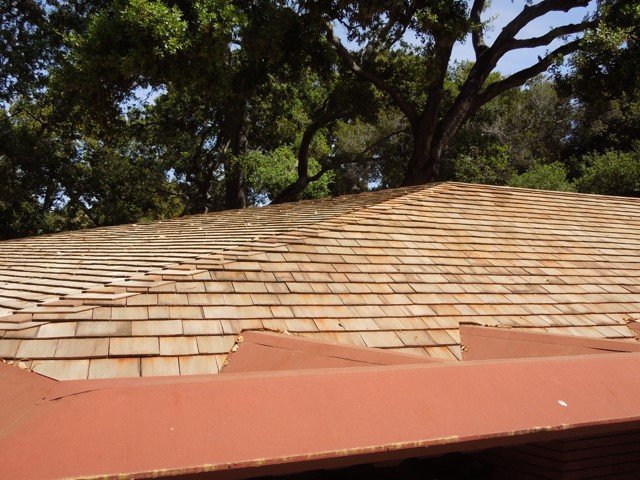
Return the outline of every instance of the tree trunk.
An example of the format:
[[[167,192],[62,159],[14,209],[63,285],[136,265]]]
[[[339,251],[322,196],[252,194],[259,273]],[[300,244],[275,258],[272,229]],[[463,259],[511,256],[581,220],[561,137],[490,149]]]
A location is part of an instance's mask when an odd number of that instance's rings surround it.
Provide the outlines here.
[[[470,98],[455,101],[459,103],[451,108],[439,122],[429,121],[428,116],[423,115],[413,126],[413,148],[412,155],[409,161],[403,182],[403,186],[424,184],[435,180],[438,175],[443,154],[449,144],[461,127],[477,110],[482,105]]]
[[[225,209],[237,209],[246,207],[245,186],[245,178],[242,166],[233,157],[229,162],[225,162]]]
[[[297,177],[295,181],[283,189],[272,202],[273,204],[291,202],[297,200],[298,195],[307,187],[310,182],[309,175],[309,150],[314,137],[317,132],[324,124],[322,121],[314,121],[306,128],[303,134],[297,156]]]
[[[234,209],[246,207],[245,188],[245,179],[244,170],[238,159],[241,155],[245,153],[245,141],[243,133],[245,120],[245,105],[243,100],[237,99],[233,105],[229,105],[226,118],[224,119],[220,134],[220,140],[223,147],[225,178],[225,209]]]
[[[413,148],[411,157],[408,163],[404,178],[402,184],[404,186],[424,184],[433,181],[438,171],[442,152],[441,148],[433,147],[439,144],[438,139],[433,135],[435,133],[421,123],[413,129]]]
[[[294,182],[286,187],[272,200],[272,204],[286,203],[296,201],[299,194],[305,189],[308,184],[308,178],[306,177],[302,178],[298,177]]]
[[[200,155],[195,159],[197,162],[194,166],[195,172],[193,182],[196,187],[196,193],[194,197],[190,199],[188,210],[189,213],[208,213],[211,199],[211,189],[213,182],[213,177],[210,164],[211,160],[205,155]]]

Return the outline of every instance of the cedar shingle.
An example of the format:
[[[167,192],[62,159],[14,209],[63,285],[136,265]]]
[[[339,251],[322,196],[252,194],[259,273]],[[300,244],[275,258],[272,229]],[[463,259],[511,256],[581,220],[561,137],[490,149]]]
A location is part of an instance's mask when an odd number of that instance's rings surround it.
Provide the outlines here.
[[[196,337],[198,353],[203,354],[220,354],[229,352],[233,346],[236,338],[235,336],[228,335],[226,336],[200,336]]]
[[[75,334],[76,328],[78,324],[77,322],[57,322],[46,324],[41,326],[37,334],[38,338],[50,338],[73,337]]]
[[[134,307],[112,307],[110,320],[143,320],[148,318],[148,312],[147,307],[138,306]]]
[[[73,360],[46,360],[34,361],[31,367],[32,370],[42,375],[61,380],[67,380],[84,379],[88,377],[89,367],[89,360],[86,359],[82,360],[75,359]]]
[[[180,374],[185,375],[197,375],[218,373],[218,365],[215,355],[200,355],[198,356],[185,356],[179,357]]]
[[[196,341],[196,337],[163,337],[159,339],[160,343],[160,353],[162,356],[173,355],[183,355],[198,354],[198,347]]]
[[[129,225],[2,242],[0,264],[13,266],[0,274],[0,356],[47,359],[55,355],[89,360],[89,375],[119,375],[123,370],[140,374],[140,357],[150,369],[146,356],[180,356],[181,373],[200,371],[201,354],[216,355],[230,351],[235,335],[247,329],[291,330],[313,338],[388,348],[451,359],[459,357],[459,323],[526,328],[580,336],[635,338],[625,322],[640,314],[637,296],[640,291],[640,204],[639,200],[447,183],[263,208],[214,213],[133,227]],[[37,367],[81,375],[85,368],[70,365],[40,361]],[[98,362],[109,337],[109,355],[131,357],[114,363]],[[175,371],[176,359],[158,361]]]
[[[371,331],[362,331],[360,335],[368,347],[386,348],[395,347],[401,347],[405,345],[396,334],[396,333],[388,331],[387,332]]]
[[[54,357],[58,341],[57,339],[41,340],[34,340],[26,339],[22,340],[16,354],[16,358],[25,359],[34,358],[52,358]]]
[[[434,346],[438,344],[435,341],[427,331],[421,330],[419,331],[401,331],[397,332],[398,336],[406,346]]]
[[[21,341],[18,339],[5,339],[0,342],[0,357],[9,358],[15,358]]]
[[[178,359],[177,357],[149,357],[141,359],[141,372],[142,376],[158,376],[179,375],[180,371]]]
[[[118,321],[87,321],[83,322],[79,322],[77,326],[76,333],[77,337],[93,337],[130,336],[132,332],[132,322]]]
[[[106,357],[109,352],[109,339],[105,338],[63,338],[58,341],[55,356],[57,358],[85,358]]]
[[[111,338],[109,346],[109,354],[113,356],[154,355],[160,354],[159,341],[157,337],[122,337],[120,338]]]
[[[90,360],[88,378],[106,378],[129,377],[140,377],[140,358],[108,358],[106,359],[94,359]]]
[[[183,331],[185,335],[195,335],[218,334],[222,334],[223,330],[221,321],[217,320],[183,320],[182,325]]]
[[[138,321],[132,322],[132,336],[163,336],[180,335],[183,333],[182,320],[150,320],[148,321]]]

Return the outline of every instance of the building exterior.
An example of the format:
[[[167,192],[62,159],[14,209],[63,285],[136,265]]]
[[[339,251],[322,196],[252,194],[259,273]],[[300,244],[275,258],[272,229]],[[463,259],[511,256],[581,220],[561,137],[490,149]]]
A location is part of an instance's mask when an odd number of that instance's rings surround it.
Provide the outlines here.
[[[358,468],[374,468],[376,475],[438,471],[438,478],[454,478],[461,464],[486,478],[640,478],[640,345],[635,337],[640,314],[640,200],[454,183],[443,183],[277,206],[192,216],[147,224],[119,226],[0,242],[0,358],[0,456],[0,469],[14,478],[152,477],[156,476],[241,478],[250,476],[296,474],[349,477]]]

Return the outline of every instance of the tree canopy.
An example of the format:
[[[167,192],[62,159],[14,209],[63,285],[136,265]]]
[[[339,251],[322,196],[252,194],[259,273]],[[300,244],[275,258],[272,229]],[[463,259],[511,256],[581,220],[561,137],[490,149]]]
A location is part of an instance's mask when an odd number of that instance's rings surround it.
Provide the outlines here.
[[[521,2],[518,12],[497,29],[485,0],[385,1],[302,0],[9,0],[0,6],[0,172],[4,179],[0,188],[0,237],[22,236],[70,229],[144,221],[188,214],[443,180],[454,180],[610,194],[639,195],[640,149],[640,0],[541,0]],[[543,49],[535,62],[520,71],[501,73],[497,67],[504,56],[533,48]],[[558,17],[582,8],[581,21],[564,21],[530,37],[526,28],[554,13]],[[465,42],[473,47],[474,59],[456,62],[453,48]]]

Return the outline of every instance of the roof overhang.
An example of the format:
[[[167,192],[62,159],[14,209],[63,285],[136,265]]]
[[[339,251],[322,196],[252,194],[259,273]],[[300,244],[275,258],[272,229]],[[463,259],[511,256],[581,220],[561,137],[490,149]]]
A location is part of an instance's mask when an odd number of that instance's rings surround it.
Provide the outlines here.
[[[208,376],[69,381],[55,381],[5,365],[0,365],[0,468],[6,478],[45,479],[101,477],[140,478],[207,473],[213,477],[232,478],[299,471],[502,446],[636,428],[640,427],[640,353],[625,353],[515,360],[501,360],[250,373],[232,373]]]

